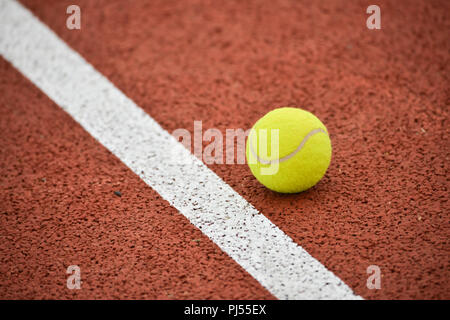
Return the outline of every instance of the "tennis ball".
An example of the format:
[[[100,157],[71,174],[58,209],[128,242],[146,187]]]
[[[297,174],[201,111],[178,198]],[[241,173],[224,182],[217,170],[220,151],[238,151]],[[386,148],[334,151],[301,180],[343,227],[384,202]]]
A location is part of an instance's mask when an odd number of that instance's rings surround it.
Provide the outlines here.
[[[327,130],[323,123],[310,112],[297,108],[284,107],[271,111],[257,121],[250,131],[246,146],[246,159],[251,171],[258,181],[271,190],[282,193],[297,193],[308,189],[315,185],[324,175],[330,163],[332,150],[331,143]]]

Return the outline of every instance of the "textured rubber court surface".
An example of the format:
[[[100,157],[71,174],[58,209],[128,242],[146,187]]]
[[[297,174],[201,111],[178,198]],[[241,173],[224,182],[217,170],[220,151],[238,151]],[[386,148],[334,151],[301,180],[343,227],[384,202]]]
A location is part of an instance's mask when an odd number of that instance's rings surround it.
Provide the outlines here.
[[[202,120],[204,129],[249,129],[264,113],[281,106],[303,107],[317,115],[328,128],[333,146],[333,161],[324,179],[305,193],[290,195],[275,194],[259,184],[245,164],[216,164],[207,166],[235,191],[364,299],[450,299],[449,162],[450,158],[449,121],[449,53],[450,7],[447,1],[376,1],[381,8],[382,30],[368,30],[366,25],[368,1],[75,1],[82,8],[82,30],[66,29],[66,8],[74,1],[22,0],[22,4],[170,133],[181,127],[193,132],[194,120]],[[0,298],[13,299],[105,298],[186,299],[275,299],[273,294],[118,159],[4,58],[0,58],[0,238]],[[82,290],[66,289],[66,267],[75,264],[82,268]],[[366,286],[367,266],[379,265],[382,275],[382,289],[370,291]],[[0,38],[9,37],[0,27]]]

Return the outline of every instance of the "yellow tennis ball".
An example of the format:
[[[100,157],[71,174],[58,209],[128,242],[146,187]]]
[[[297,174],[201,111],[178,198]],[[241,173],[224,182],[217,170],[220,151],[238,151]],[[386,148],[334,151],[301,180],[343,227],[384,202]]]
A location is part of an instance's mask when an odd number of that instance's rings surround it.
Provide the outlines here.
[[[326,128],[322,122],[310,112],[296,108],[285,107],[273,110],[257,121],[251,130],[247,139],[246,152],[247,163],[256,179],[271,190],[283,193],[297,193],[308,189],[315,185],[324,175],[330,163],[332,151],[331,142]]]

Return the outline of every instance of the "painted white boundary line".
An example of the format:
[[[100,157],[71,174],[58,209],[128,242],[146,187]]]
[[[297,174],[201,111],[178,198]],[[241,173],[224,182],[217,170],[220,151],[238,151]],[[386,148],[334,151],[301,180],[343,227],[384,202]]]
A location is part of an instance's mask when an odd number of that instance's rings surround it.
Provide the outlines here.
[[[70,115],[87,131],[188,219],[275,296],[281,299],[361,299],[351,289],[252,206],[228,185],[189,152],[147,114],[66,44],[61,39],[20,4],[11,0],[0,0],[0,53],[6,59]],[[179,165],[170,159],[175,149],[182,160]]]

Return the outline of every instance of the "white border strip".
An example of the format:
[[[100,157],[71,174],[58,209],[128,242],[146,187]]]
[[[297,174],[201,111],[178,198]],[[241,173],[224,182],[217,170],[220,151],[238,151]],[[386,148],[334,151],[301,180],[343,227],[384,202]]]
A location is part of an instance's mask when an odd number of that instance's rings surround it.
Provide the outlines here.
[[[282,299],[360,299],[349,287],[296,243],[189,152],[147,114],[43,24],[18,2],[10,0],[0,0],[0,52],[5,58],[71,116],[87,131],[188,219],[275,296]],[[174,164],[170,157],[176,149],[182,164]]]

